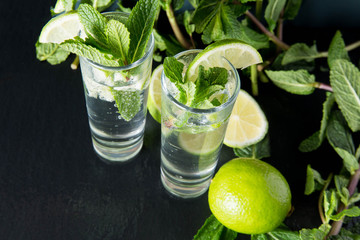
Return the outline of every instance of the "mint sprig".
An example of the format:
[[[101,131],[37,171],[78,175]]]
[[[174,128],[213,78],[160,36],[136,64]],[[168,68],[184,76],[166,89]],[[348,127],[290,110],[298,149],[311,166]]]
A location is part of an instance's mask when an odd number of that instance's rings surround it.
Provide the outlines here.
[[[159,5],[158,0],[139,0],[125,23],[119,21],[114,19],[108,19],[90,5],[88,4],[81,4],[78,9],[79,18],[86,35],[85,40],[78,37],[64,42],[60,44],[61,48],[65,50],[86,58],[103,65],[114,67],[124,66],[134,62],[143,56],[149,39],[152,32],[152,28],[155,20],[157,10]],[[117,90],[112,89],[111,92],[114,97],[117,107],[121,116],[124,120],[129,121],[138,113],[141,107],[141,102],[140,90],[129,91]]]
[[[164,72],[167,78],[176,86],[179,91],[178,96],[175,98],[180,102],[188,106],[195,108],[210,108],[225,102],[223,101],[227,99],[220,98],[216,98],[216,100],[212,100],[211,97],[225,88],[225,85],[228,81],[228,73],[226,69],[217,67],[206,69],[202,66],[199,67],[199,73],[195,83],[184,79],[183,74],[184,64],[180,62],[174,57],[166,57],[164,61]]]

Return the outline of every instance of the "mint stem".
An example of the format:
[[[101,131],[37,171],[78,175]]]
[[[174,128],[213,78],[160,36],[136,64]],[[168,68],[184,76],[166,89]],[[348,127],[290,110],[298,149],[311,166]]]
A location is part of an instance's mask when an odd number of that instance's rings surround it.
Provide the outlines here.
[[[251,68],[251,77],[252,89],[252,93],[254,96],[258,96],[258,84],[257,80],[258,76],[257,71],[257,67],[256,65],[252,65]]]
[[[256,3],[256,18],[260,19],[262,15],[262,8],[263,0],[257,0]]]
[[[291,47],[282,41],[272,33],[268,30],[266,28],[251,12],[247,11],[245,13],[248,18],[252,21],[253,21],[256,26],[267,36],[278,46],[282,49],[285,50],[289,49]]]
[[[74,60],[71,64],[71,69],[73,70],[77,70],[79,63],[79,57],[77,54]]]
[[[282,9],[281,13],[278,20],[277,34],[277,38],[281,41],[283,40],[283,21],[284,23],[283,17],[284,13],[284,9]],[[277,52],[281,52],[281,48],[278,44],[277,47]]]
[[[327,84],[319,82],[315,82],[314,85],[315,88],[326,90],[326,91],[333,92],[333,90],[331,86]]]
[[[191,44],[186,40],[181,31],[176,21],[176,20],[173,9],[171,4],[168,4],[166,8],[166,13],[170,24],[176,38],[179,42],[185,49],[189,49],[191,48]]]

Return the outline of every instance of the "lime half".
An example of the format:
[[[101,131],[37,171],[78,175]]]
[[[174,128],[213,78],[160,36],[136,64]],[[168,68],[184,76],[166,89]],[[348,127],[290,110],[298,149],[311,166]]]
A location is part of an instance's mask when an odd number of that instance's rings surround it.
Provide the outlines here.
[[[40,34],[39,39],[39,43],[61,43],[67,39],[71,39],[78,35],[81,28],[80,19],[79,21],[79,16],[76,12],[72,11],[72,12],[65,13],[57,16],[51,19],[43,28]]]
[[[265,115],[255,99],[244,90],[240,90],[239,94],[237,98],[229,120],[224,141],[224,144],[230,147],[237,148],[241,148],[258,142],[263,139],[267,132],[268,128],[268,122]]]
[[[158,65],[154,70],[150,79],[149,92],[147,107],[151,115],[156,121],[160,123],[161,121],[161,76],[163,69],[163,65]]]
[[[187,70],[186,74],[186,78],[192,81],[196,80],[198,74],[198,70],[200,65],[204,66],[206,69],[212,67],[221,67],[228,68],[228,64],[224,61],[224,57],[236,68],[243,69],[251,65],[257,64],[262,62],[261,56],[257,50],[251,46],[240,41],[235,39],[227,39],[225,40],[221,40],[210,45],[200,52],[190,64]]]

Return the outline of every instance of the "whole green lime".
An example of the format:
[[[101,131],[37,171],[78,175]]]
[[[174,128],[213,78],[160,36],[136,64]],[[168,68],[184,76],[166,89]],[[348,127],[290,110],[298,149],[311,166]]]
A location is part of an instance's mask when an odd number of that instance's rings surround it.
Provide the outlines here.
[[[211,183],[209,189],[208,197],[210,209],[214,216],[226,227],[240,233],[249,234],[258,234],[268,232],[274,229],[281,224],[291,209],[291,194],[289,186],[286,180],[280,172],[272,166],[260,160],[254,159],[237,158],[230,161],[223,165],[216,174]]]

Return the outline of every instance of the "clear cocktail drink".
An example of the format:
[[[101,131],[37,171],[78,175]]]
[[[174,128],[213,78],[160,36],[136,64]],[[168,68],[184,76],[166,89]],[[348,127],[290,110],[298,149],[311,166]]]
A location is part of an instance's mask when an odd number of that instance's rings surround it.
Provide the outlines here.
[[[92,136],[93,147],[100,158],[109,161],[113,161],[122,162],[130,159],[137,155],[141,149],[143,142],[143,137],[145,125],[148,88],[152,65],[152,57],[154,45],[154,37],[151,35],[143,57],[131,64],[119,67],[111,67],[102,65],[80,56],[80,62],[84,86],[89,123]],[[119,21],[123,21],[129,16],[124,13],[116,12],[118,13],[105,13],[106,18],[114,18]]]
[[[223,65],[228,71],[228,81],[224,89],[220,92],[215,93],[213,97],[225,99],[220,106],[202,109],[194,108],[185,105],[176,100],[177,90],[173,83],[163,73],[161,81],[162,83],[162,105],[161,112],[162,116],[161,127],[161,179],[164,186],[170,193],[176,196],[184,198],[191,198],[199,196],[207,190],[217,164],[225,133],[228,120],[240,88],[240,80],[236,69],[223,57]],[[200,50],[190,50],[178,54],[174,57],[183,63],[186,67],[193,59],[198,54]]]

